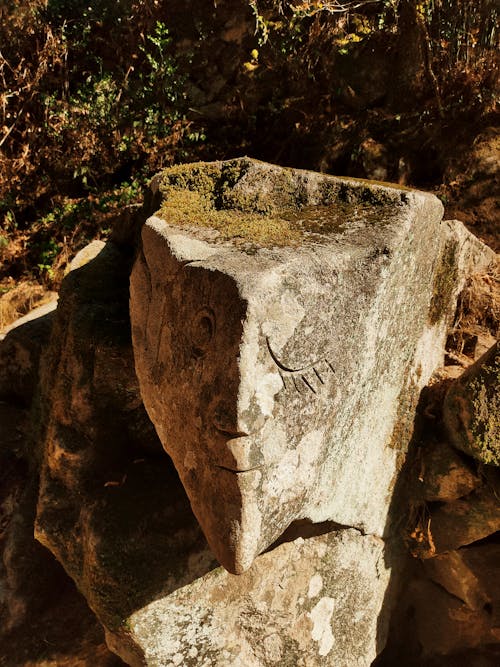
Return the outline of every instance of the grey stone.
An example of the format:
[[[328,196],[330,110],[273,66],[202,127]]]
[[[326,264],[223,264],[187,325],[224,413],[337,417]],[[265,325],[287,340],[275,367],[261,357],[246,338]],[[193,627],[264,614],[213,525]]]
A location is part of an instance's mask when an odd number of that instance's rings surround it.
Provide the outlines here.
[[[441,222],[442,206],[435,197],[420,192],[280,168],[247,159],[177,167],[162,173],[155,183],[164,198],[159,212],[144,225],[143,244],[131,277],[131,319],[136,369],[145,406],[180,475],[196,515],[217,558],[231,572],[243,572],[294,520],[333,521],[383,536],[392,486],[412,431],[400,427],[401,420],[412,423],[413,411],[405,408],[441,360],[444,337],[458,287],[460,245],[453,228]]]
[[[462,233],[439,221],[440,208],[432,196],[276,168],[249,161],[174,169],[178,179],[223,171],[228,178],[217,199],[220,215],[195,196],[205,226],[187,232],[178,226],[169,230],[170,255],[160,234],[165,223],[153,217],[145,232],[145,256],[156,241],[150,281],[140,252],[133,283],[134,338],[144,336],[141,320],[150,310],[148,339],[153,346],[163,335],[152,377],[140,388],[134,369],[128,310],[128,284],[137,219],[125,230],[124,243],[110,242],[90,261],[65,277],[48,350],[43,357],[38,409],[37,447],[42,465],[35,534],[70,574],[107,631],[108,644],[130,664],[288,664],[369,665],[384,644],[392,590],[402,568],[386,536],[389,503],[411,432],[418,390],[442,358],[447,324],[454,310],[455,282],[446,282],[450,303],[432,298],[449,275],[435,266],[462,266],[461,243],[450,256],[445,243]],[[237,577],[219,568],[191,509],[188,497],[144,410],[141,392],[156,390],[164,393],[157,412],[147,403],[159,433],[182,431],[208,448],[200,457],[224,456],[220,464],[229,468],[264,458],[260,484],[251,489],[253,474],[203,468],[204,458],[191,460],[208,481],[206,517],[222,526],[211,546],[226,567],[246,571]],[[294,373],[279,366],[295,369],[314,360],[319,347],[333,353],[335,372],[313,366]],[[286,226],[307,212],[326,214],[312,234]],[[153,182],[151,199],[167,211],[168,182],[161,176]],[[186,189],[177,187],[169,214],[178,216]],[[245,189],[247,216],[235,208],[239,189]],[[170,338],[179,363],[161,357]],[[234,517],[234,543],[219,548]],[[156,356],[156,347],[144,349],[143,371]],[[338,200],[341,214],[332,224],[330,204]],[[255,439],[240,432],[257,424],[261,430]],[[279,201],[293,202],[284,218],[277,209]],[[262,515],[262,530],[251,515],[254,504]],[[208,193],[217,178],[203,180]],[[299,191],[304,208],[294,212]],[[218,407],[216,425],[209,421],[214,407]],[[322,238],[322,224],[335,228]],[[292,520],[295,532],[282,535]],[[429,207],[428,222],[418,216]],[[200,374],[189,375],[190,362]]]
[[[384,561],[384,541],[349,529],[283,544],[256,560],[252,568],[243,574],[236,576],[218,568],[165,596],[161,596],[130,615],[125,632],[107,634],[108,644],[131,665],[182,666],[261,667],[273,665],[303,667],[314,665],[331,665],[336,667],[369,666],[376,655],[383,639],[377,630],[390,572]],[[129,647],[134,644],[142,647],[143,655],[134,654]]]
[[[484,355],[464,372],[451,386],[445,398],[443,409],[443,417],[450,440],[457,447],[485,464],[500,466],[500,343],[496,342]]]

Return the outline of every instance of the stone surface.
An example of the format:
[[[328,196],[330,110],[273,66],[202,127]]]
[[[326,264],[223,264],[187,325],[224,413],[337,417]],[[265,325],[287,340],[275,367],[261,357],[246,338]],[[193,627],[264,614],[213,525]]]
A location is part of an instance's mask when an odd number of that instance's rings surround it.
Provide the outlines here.
[[[407,593],[410,602],[414,608],[414,620],[416,637],[422,649],[422,657],[452,654],[466,648],[472,648],[493,643],[498,640],[497,631],[492,626],[491,614],[485,609],[472,609],[457,598],[449,594],[441,587],[430,581],[420,580],[412,583]]]
[[[216,565],[169,458],[156,441],[152,426],[135,404],[139,399],[126,323],[128,295],[125,289],[130,259],[111,243],[94,260],[65,278],[50,348],[43,362],[42,392],[45,397],[42,476],[37,511],[36,536],[64,565],[107,630],[108,644],[130,664],[176,664],[181,652],[204,655],[205,664],[281,664],[301,664],[359,664],[368,666],[384,641],[387,586],[390,573],[385,545],[380,539],[349,530],[293,540],[265,555],[243,578],[228,574]],[[189,611],[190,631],[183,631],[179,604]],[[146,622],[164,609],[167,614],[161,615],[155,628]],[[168,625],[180,635],[165,640]],[[212,613],[213,625],[208,626],[206,615]],[[193,658],[192,664],[204,664]]]
[[[304,244],[302,233],[275,214],[273,229],[259,230],[260,212],[245,216],[208,212],[211,223],[221,228],[203,228],[206,240],[197,239],[196,251],[220,251],[219,261],[235,260],[234,272],[243,271],[254,280],[242,299],[235,276],[194,264],[183,267],[173,291],[179,311],[172,309],[173,323],[200,300],[198,315],[184,329],[177,349],[183,360],[193,358],[201,372],[195,379],[204,395],[218,397],[222,388],[232,395],[237,380],[241,396],[256,380],[255,419],[274,389],[274,380],[259,382],[263,371],[281,382],[277,418],[296,410],[287,428],[299,424],[299,434],[324,425],[321,412],[334,402],[342,428],[334,447],[338,463],[318,483],[334,475],[336,499],[325,514],[306,514],[283,535],[295,512],[285,519],[279,514],[293,508],[298,487],[303,489],[305,507],[315,492],[304,470],[298,470],[297,485],[286,487],[291,501],[281,509],[276,495],[277,516],[265,515],[267,539],[281,538],[280,545],[257,557],[246,573],[236,577],[219,568],[191,508],[186,492],[145,411],[134,367],[128,308],[130,274],[137,228],[136,216],[87,263],[72,271],[64,280],[49,346],[42,358],[41,382],[35,405],[33,461],[41,464],[35,535],[64,566],[107,631],[107,643],[130,664],[169,664],[179,664],[202,652],[206,664],[299,664],[369,665],[384,644],[393,591],[402,569],[392,541],[361,532],[385,532],[390,495],[411,431],[418,388],[442,357],[442,346],[462,274],[451,269],[457,285],[435,266],[466,265],[460,249],[472,247],[465,237],[451,255],[446,244],[461,237],[461,228],[436,221],[432,243],[437,255],[430,262],[422,314],[415,316],[415,295],[406,309],[397,269],[401,260],[409,277],[421,288],[421,267],[413,266],[413,252],[421,253],[420,227],[410,214],[407,227],[391,220],[379,231],[377,215],[368,224],[357,219],[337,236],[338,265],[314,263],[309,291],[301,293],[301,281],[311,258],[330,252],[319,239]],[[281,267],[276,279],[285,283],[289,273],[289,295],[302,294],[297,303],[306,311],[310,293],[317,307],[331,303],[326,280],[334,269],[340,286],[331,316],[311,314],[319,323],[319,336],[301,321],[296,328],[309,342],[276,338],[281,347],[274,349],[272,335],[280,334],[280,312],[292,332],[298,316],[291,299],[276,300],[272,275],[277,262]],[[265,348],[252,347],[252,330],[243,337],[247,346],[245,373],[251,369],[252,349],[256,352],[255,373],[240,385],[234,369],[243,352],[221,317],[238,322],[242,310],[226,309],[228,303],[247,310],[260,293],[249,314],[269,311],[268,330],[257,334]],[[295,390],[292,371],[280,369],[270,353],[289,370],[316,341],[326,341],[338,355],[335,375],[316,377],[315,395],[305,382]],[[325,178],[335,193],[340,187],[343,214],[357,208],[357,196],[367,199],[357,213],[373,206],[385,209],[385,196],[428,202],[425,196],[371,185]],[[266,479],[268,493],[300,463],[313,462],[315,440],[286,443],[286,434],[276,442],[276,452],[286,454],[284,469],[269,460],[272,479]],[[159,366],[156,377],[163,377],[172,400],[169,418],[179,421],[176,411],[184,409],[183,420],[195,429],[197,417],[178,390],[189,375],[166,380],[168,368]],[[422,327],[409,352],[395,348],[394,340],[416,322]],[[225,442],[233,413],[219,408],[215,430]],[[275,168],[258,165],[267,178],[254,181],[254,199],[269,188]],[[290,171],[304,186],[305,197],[325,177]],[[221,341],[219,373],[209,365],[212,341]],[[385,330],[373,331],[380,309],[395,319]],[[387,382],[399,390],[394,415],[384,393]],[[348,288],[351,278],[360,280],[366,291],[351,300]],[[241,448],[230,455],[244,454],[248,435],[229,433]],[[374,435],[380,429],[389,436],[387,446],[377,450]],[[177,228],[176,252],[193,246]],[[204,274],[211,294],[197,294],[198,274]],[[227,226],[241,234],[240,240],[216,240],[216,234],[227,235]],[[353,391],[353,396],[337,392],[337,376]],[[219,491],[220,507],[238,513]],[[444,283],[450,302],[434,297]],[[150,197],[164,210],[158,188]],[[162,318],[151,315],[152,336]],[[414,205],[403,202],[397,206],[398,215]],[[186,610],[187,634],[177,609]],[[264,255],[267,268],[262,273],[255,270]],[[234,197],[234,175],[225,197]],[[324,279],[325,287],[314,297],[314,287]],[[203,265],[216,259],[197,255]],[[329,340],[332,326],[341,338]],[[265,436],[255,444],[270,444]],[[212,407],[225,407],[218,398]],[[346,340],[359,335],[358,344]],[[391,301],[386,291],[399,295]],[[372,365],[375,376],[366,375]],[[360,486],[351,489],[349,479]]]
[[[401,393],[405,391],[419,341],[426,329],[429,302],[432,296],[435,238],[440,236],[441,205],[428,195],[336,179],[244,160],[166,171],[162,177],[163,205],[158,216],[150,219],[143,230],[143,248],[131,277],[131,311],[136,368],[145,405],[167,451],[171,455],[212,549],[226,569],[241,572],[296,519],[331,520],[382,535],[386,518],[388,489],[395,474],[397,451],[389,446]],[[220,198],[222,211],[212,204]]]
[[[57,300],[53,299],[52,301],[35,309],[10,325],[5,334],[0,339],[0,399],[17,400],[26,406],[30,404],[38,381],[38,368],[42,350],[47,343],[50,335],[53,319],[53,313],[57,305]]]
[[[68,272],[83,267],[89,262],[96,258],[99,253],[105,248],[105,242],[100,240],[94,240],[79,251],[71,261],[68,268]]]
[[[430,447],[424,452],[422,462],[421,483],[422,485],[420,489],[421,497],[427,501],[452,501],[468,494],[478,487],[481,483],[479,478],[468,462],[453,447],[442,441],[432,442]]]
[[[386,522],[391,486],[412,432],[399,424],[413,419],[412,399],[441,360],[445,332],[466,264],[489,255],[454,223],[441,223],[441,205],[434,197],[423,193],[276,167],[246,159],[228,162],[183,166],[164,171],[155,182],[163,197],[159,212],[143,228],[143,246],[131,276],[131,313],[135,361],[144,403],[164,446],[173,459],[197,517],[218,560],[232,572],[241,572],[295,520],[307,518],[315,522],[331,520],[382,536]]]
[[[450,440],[457,447],[485,464],[500,465],[500,343],[497,343],[475,363],[466,370],[451,386],[445,399],[443,412],[444,420]]]
[[[451,594],[465,602],[472,609],[482,609],[486,608],[492,620],[493,626],[498,628],[500,624],[500,580],[498,576],[498,570],[500,562],[500,545],[498,539],[470,546],[435,557],[424,562],[424,570],[429,577],[444,588]]]
[[[132,481],[144,457],[164,455],[143,407],[133,367],[128,310],[128,280],[132,254],[110,242],[94,259],[69,274],[63,282],[49,347],[42,362],[38,436],[41,461],[41,471],[35,535],[57,558],[86,594],[92,607],[106,610],[113,606],[94,602],[94,595],[113,596],[106,588],[105,583],[95,589],[91,552],[96,546],[96,538],[91,540],[91,528],[87,526],[87,517],[104,522],[102,530],[109,530],[108,519],[115,515],[118,533],[127,521],[131,510],[127,503],[119,510],[121,498],[120,488],[128,476]],[[120,595],[132,598],[133,594],[124,582]],[[115,562],[118,557],[104,554],[102,558]],[[136,529],[140,530],[140,516],[136,514]],[[154,524],[155,510],[150,509],[150,517]],[[118,539],[107,545],[116,549]],[[143,514],[139,503],[134,512]],[[138,537],[133,547],[141,543]],[[151,565],[151,578],[155,569]],[[155,497],[151,488],[151,500]]]
[[[490,600],[487,590],[483,588],[475,573],[471,569],[464,561],[463,555],[465,551],[461,549],[457,551],[452,551],[424,561],[424,571],[429,578],[444,588],[447,592],[466,603],[469,608],[478,610],[483,608]]]
[[[258,558],[250,570],[239,576],[231,575],[220,567],[135,611],[127,622],[127,638],[108,636],[108,643],[133,665],[238,666],[255,667],[290,665],[301,667],[312,665],[331,665],[336,667],[369,666],[379,650],[377,626],[390,572],[384,563],[384,541],[350,529],[283,544]],[[127,641],[141,645],[145,656],[135,658],[123,648]]]
[[[450,503],[446,503],[430,510],[427,527],[428,535],[428,544],[417,554],[422,558],[427,558],[468,545],[485,538],[500,530],[500,504],[498,500],[498,491],[488,486],[484,486],[467,496]]]

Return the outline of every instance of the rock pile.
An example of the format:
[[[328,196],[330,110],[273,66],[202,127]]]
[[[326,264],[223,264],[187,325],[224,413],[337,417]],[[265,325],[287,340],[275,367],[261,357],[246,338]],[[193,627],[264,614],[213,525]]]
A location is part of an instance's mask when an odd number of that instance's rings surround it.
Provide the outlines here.
[[[53,580],[43,558],[50,550],[75,582],[106,631],[107,645],[130,665],[369,665],[383,648],[404,559],[394,526],[401,511],[393,496],[410,441],[419,392],[439,364],[458,293],[473,270],[484,270],[494,256],[459,224],[442,222],[438,200],[422,193],[273,167],[246,160],[171,170],[154,181],[152,205],[119,229],[105,246],[92,247],[64,280],[56,311],[31,325],[44,334],[25,337],[26,327],[14,327],[0,346],[2,395],[8,403],[10,428],[3,432],[2,451],[23,469],[27,508],[17,505],[25,537],[35,528],[37,551],[29,563],[46,586]],[[496,616],[483,576],[494,563],[495,550],[462,549],[497,530],[496,478],[450,447],[429,447],[421,456],[420,506],[431,508],[431,533],[421,511],[413,527],[415,548],[428,569],[424,585],[447,587],[482,621]],[[213,393],[231,390],[238,379],[236,408],[215,411],[222,456],[250,454],[230,448],[248,443],[251,419],[275,435],[271,455],[281,441],[280,461],[268,458],[259,478],[242,469],[220,471],[218,479],[233,474],[230,486],[197,485],[196,474],[212,463],[196,464],[195,439],[210,426],[199,406],[210,405]],[[2,579],[3,615],[14,625],[24,595],[11,545],[19,533],[11,520],[5,532]],[[308,358],[307,340],[332,349],[336,367],[330,380]],[[222,343],[211,358],[210,342],[239,336],[230,359]],[[133,337],[129,318],[129,278],[136,254],[136,275],[133,295]],[[312,229],[304,228],[304,214],[314,206],[323,214]],[[419,641],[430,655],[444,648],[418,630]],[[10,504],[16,495],[16,471],[3,481]],[[481,641],[495,641],[495,620],[481,626]],[[303,489],[284,509],[274,500],[299,488]],[[141,247],[136,232],[153,211],[161,211],[146,224]],[[460,585],[451,583],[455,571],[472,573]],[[186,203],[194,206],[202,229],[186,214]],[[183,322],[180,317],[193,302],[201,307]],[[219,566],[215,556],[231,569],[247,571],[235,576]],[[17,383],[15,367],[23,361],[25,371]],[[465,519],[472,506],[482,522]],[[255,440],[265,454],[268,441],[259,435]],[[218,515],[228,529],[212,530]],[[189,379],[196,401],[186,401]],[[238,409],[247,405],[244,430]],[[14,409],[14,394],[25,402]],[[225,370],[226,386],[216,373]],[[189,438],[179,445],[184,427]]]
[[[470,277],[460,297],[454,327],[448,339],[446,359],[448,363],[435,375],[434,382],[424,393],[420,412],[419,429],[415,438],[416,456],[409,475],[412,485],[412,509],[409,521],[408,542],[411,552],[420,561],[409,584],[403,591],[397,624],[399,637],[380,665],[393,665],[397,658],[409,665],[469,665],[497,666],[500,652],[500,471],[498,458],[500,431],[498,423],[500,394],[499,343],[495,342],[484,354],[484,347],[499,338],[500,329],[500,283],[497,272],[493,266],[491,272]],[[401,618],[411,616],[405,632],[401,630]]]

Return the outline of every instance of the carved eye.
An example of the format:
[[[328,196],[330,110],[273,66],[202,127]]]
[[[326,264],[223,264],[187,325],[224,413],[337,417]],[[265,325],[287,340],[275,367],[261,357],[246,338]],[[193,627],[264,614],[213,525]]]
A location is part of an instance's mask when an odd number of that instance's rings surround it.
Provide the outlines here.
[[[191,323],[191,340],[193,352],[197,357],[202,356],[208,348],[215,334],[215,313],[210,309],[204,308],[196,314]]]

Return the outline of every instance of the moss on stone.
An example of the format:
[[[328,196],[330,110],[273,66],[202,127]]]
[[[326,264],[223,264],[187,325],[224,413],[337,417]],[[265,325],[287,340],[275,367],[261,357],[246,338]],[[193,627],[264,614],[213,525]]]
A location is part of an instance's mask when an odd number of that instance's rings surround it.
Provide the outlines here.
[[[428,318],[431,325],[435,324],[441,320],[445,315],[450,304],[453,291],[455,287],[458,273],[457,258],[457,254],[458,244],[456,240],[451,240],[447,242],[441,255],[434,279],[432,295]]]
[[[445,419],[449,434],[454,445],[481,462],[490,465],[500,466],[500,344],[497,343],[451,387],[445,400]]]
[[[476,380],[471,383],[470,389],[472,397],[473,415],[471,426],[471,432],[475,456],[485,463],[500,466],[500,354],[492,360],[492,365],[486,366]]]
[[[292,228],[289,221],[281,217],[258,212],[247,211],[238,208],[230,209],[216,209],[213,200],[200,192],[183,189],[171,186],[159,212],[170,224],[182,227],[193,225],[216,229],[219,233],[221,238],[225,240],[240,238],[263,246],[284,245],[290,245],[299,240],[301,234]],[[245,207],[249,207],[248,200]]]
[[[380,188],[372,188],[366,182],[350,183],[326,176],[318,182],[318,196],[311,201],[307,183],[310,177],[305,173],[283,168],[275,169],[267,167],[261,171],[251,169],[256,161],[246,158],[224,162],[198,163],[173,167],[162,172],[159,187],[163,202],[157,214],[170,224],[181,227],[202,227],[217,230],[220,240],[235,240],[263,247],[296,245],[308,235],[342,233],[349,221],[359,224],[385,224],[403,202],[399,193]]]

